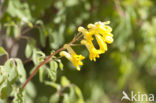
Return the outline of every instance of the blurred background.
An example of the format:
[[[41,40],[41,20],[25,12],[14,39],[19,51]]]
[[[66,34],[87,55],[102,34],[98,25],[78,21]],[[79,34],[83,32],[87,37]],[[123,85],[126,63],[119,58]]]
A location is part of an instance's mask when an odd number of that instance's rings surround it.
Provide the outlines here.
[[[95,62],[90,61],[89,59],[85,59],[80,72],[75,69],[69,61],[63,58],[61,60],[64,65],[62,70],[58,69],[56,83],[59,84],[62,79],[61,77],[65,75],[64,79],[69,82],[69,81],[79,87],[82,93],[85,103],[121,103],[122,91],[126,91],[130,95],[131,91],[149,94],[156,94],[156,31],[156,0],[0,0],[0,46],[3,46],[11,58],[19,58],[23,61],[24,67],[27,72],[27,77],[29,76],[31,71],[34,67],[34,62],[30,61],[32,60],[33,51],[35,48],[40,51],[45,55],[49,55],[53,51],[59,48],[64,44],[72,40],[72,39],[77,33],[77,27],[80,26],[86,27],[88,23],[93,23],[99,21],[111,21],[110,25],[113,29],[114,41],[112,45],[108,45],[108,51],[104,54]],[[25,98],[26,103],[63,103],[64,100],[70,98],[69,102],[64,102],[65,103],[77,103],[77,99],[71,97],[71,92],[66,91],[66,96],[57,98],[56,93],[56,89],[40,82],[37,74],[32,80],[31,84],[34,85],[29,88],[31,98]],[[74,49],[77,53],[82,54],[88,57],[88,51],[82,47],[74,47]],[[1,66],[4,62],[5,56],[0,56],[0,62]],[[132,103],[125,100],[122,103]]]

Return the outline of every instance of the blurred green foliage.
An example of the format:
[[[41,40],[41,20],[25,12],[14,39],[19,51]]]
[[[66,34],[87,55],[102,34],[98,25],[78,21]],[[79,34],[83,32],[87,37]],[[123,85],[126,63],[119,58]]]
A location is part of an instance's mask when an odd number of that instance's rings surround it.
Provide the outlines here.
[[[17,58],[12,58],[11,53],[14,50],[9,51],[9,47],[7,47],[7,42],[0,42],[0,51],[0,55],[5,59],[2,55],[9,54],[10,58],[5,64],[0,66],[0,102],[4,103],[13,100],[14,103],[84,103],[120,103],[123,90],[130,93],[130,91],[156,94],[156,46],[155,48],[156,42],[156,1],[154,0],[2,0],[1,5],[0,15],[0,40],[4,41],[1,37],[10,38],[18,44],[21,39],[26,42],[21,45],[25,48],[19,54],[25,55],[24,58],[20,56]],[[27,85],[23,93],[20,88],[26,79],[26,72],[28,77],[32,70],[43,61],[46,56],[53,52],[64,44],[70,41],[74,37],[77,32],[77,27],[81,25],[85,27],[89,23],[93,23],[97,21],[111,21],[111,25],[113,29],[114,39],[114,43],[109,46],[109,50],[96,61],[98,62],[92,62],[87,59],[85,60],[81,72],[75,71],[74,67],[66,60],[62,58],[63,64],[60,58],[53,57],[49,63],[43,66],[39,70],[39,80],[37,76]],[[87,55],[87,52],[84,48],[76,47],[77,52]],[[32,60],[32,62],[22,63],[26,58]]]

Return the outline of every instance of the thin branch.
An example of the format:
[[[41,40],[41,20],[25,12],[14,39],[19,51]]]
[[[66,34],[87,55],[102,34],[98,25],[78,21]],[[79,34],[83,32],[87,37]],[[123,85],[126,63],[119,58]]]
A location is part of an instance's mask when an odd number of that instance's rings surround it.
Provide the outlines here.
[[[28,62],[32,61],[32,58],[30,58],[25,60],[24,59],[23,64],[29,63]]]
[[[37,24],[36,26],[35,26],[32,28],[25,29],[22,33],[18,35],[18,36],[13,42],[8,50],[9,55],[13,47],[17,42],[20,38],[27,39],[30,37],[24,36],[23,35],[35,28],[38,28]]]
[[[61,51],[64,50],[64,47],[61,47],[61,48],[57,50],[54,52],[49,56],[42,62],[37,66],[31,74],[22,87],[22,91],[28,83],[34,76],[41,66],[42,66],[48,62],[53,56],[57,54]],[[72,41],[67,44],[70,45],[79,40],[83,35],[79,34],[75,37],[74,37]]]
[[[9,55],[13,47],[17,42],[20,38],[22,38],[23,35],[31,30],[30,28],[29,28],[25,30],[20,34],[19,35],[13,42],[8,50]]]
[[[82,46],[82,44],[71,44],[71,46]]]

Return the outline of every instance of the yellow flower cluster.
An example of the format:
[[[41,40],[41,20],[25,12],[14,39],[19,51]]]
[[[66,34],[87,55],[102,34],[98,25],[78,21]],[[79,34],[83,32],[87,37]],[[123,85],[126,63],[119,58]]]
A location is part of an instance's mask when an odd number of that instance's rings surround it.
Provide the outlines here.
[[[96,58],[99,58],[99,54],[101,54],[105,52],[106,50],[107,52],[107,44],[105,43],[112,43],[113,41],[113,36],[111,32],[112,32],[112,28],[109,26],[106,25],[110,23],[109,21],[106,22],[97,22],[94,24],[88,24],[88,30],[84,29],[86,28],[80,27],[79,26],[78,31],[82,33],[84,36],[84,40],[81,41],[81,44],[84,44],[87,48],[90,54],[89,56],[90,60],[92,60],[96,61]],[[98,49],[95,48],[92,42],[93,40],[93,35],[94,35],[98,44],[100,48]]]
[[[99,58],[99,55],[105,53],[106,50],[107,52],[107,43],[109,44],[113,42],[113,36],[111,32],[112,32],[112,28],[111,27],[107,25],[107,24],[111,23],[109,21],[105,22],[99,22],[101,21],[97,22],[93,24],[88,24],[88,29],[82,28],[84,27],[80,27],[79,26],[78,31],[81,32],[84,37],[84,38],[85,39],[81,40],[81,44],[85,45],[89,52],[90,53],[89,58],[91,60],[97,61],[96,60],[96,58]],[[75,67],[76,65],[77,70],[80,70],[80,66],[83,65],[82,61],[85,57],[81,55],[77,55],[73,50],[68,44],[65,44],[64,47],[69,52],[63,51],[59,53],[61,54],[59,55],[64,56],[72,62]],[[93,36],[95,36],[95,38],[99,46],[99,49],[97,49],[94,47],[93,40],[94,40]]]

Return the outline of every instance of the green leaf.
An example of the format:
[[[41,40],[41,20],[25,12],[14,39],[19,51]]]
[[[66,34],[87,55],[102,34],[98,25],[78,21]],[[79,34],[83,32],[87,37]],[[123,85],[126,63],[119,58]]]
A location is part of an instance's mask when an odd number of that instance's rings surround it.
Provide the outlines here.
[[[55,72],[57,71],[58,65],[56,61],[51,61],[50,64],[50,69]]]
[[[5,66],[6,66],[6,70],[5,71],[7,74],[8,78],[7,78],[9,82],[14,83],[18,76],[17,69],[17,68],[13,59],[8,59],[10,60],[6,61]]]
[[[59,66],[62,71],[64,66],[62,62],[61,63],[60,61]]]
[[[52,95],[51,96],[49,102],[50,103],[58,103],[59,99],[59,95],[60,94],[56,93]]]
[[[70,103],[70,99],[68,94],[66,93],[62,96],[64,96],[63,101],[63,103]]]
[[[39,30],[40,32],[40,41],[42,46],[45,47],[46,39],[46,37],[44,33],[43,29],[40,28]]]
[[[75,91],[78,96],[81,97],[82,95],[80,88],[76,86],[74,86]]]
[[[63,87],[68,86],[70,85],[70,81],[64,76],[62,76],[61,79],[61,84]]]
[[[44,64],[41,68],[40,66],[39,73],[39,78],[40,82],[43,82],[44,79],[46,74],[46,68]]]
[[[24,103],[24,101],[23,90],[20,88],[19,88],[17,93],[16,100],[15,99],[16,103]]]
[[[4,48],[0,46],[0,56],[5,55],[7,53]]]
[[[23,84],[26,80],[26,72],[23,65],[22,61],[19,59],[15,59],[16,61],[17,66],[17,70],[19,77],[19,79]]]
[[[29,44],[26,45],[25,54],[28,59],[30,57],[32,53],[32,49],[33,49],[31,45],[32,44],[27,43]]]
[[[5,80],[5,74],[3,73],[6,68],[4,66],[0,66],[0,87],[1,85]]]
[[[46,39],[47,35],[48,37],[48,32],[44,26],[42,25],[40,29],[39,27],[40,37],[40,41],[42,46],[45,47]]]
[[[18,76],[18,75],[15,65],[9,72],[9,74],[8,81],[12,83],[14,83]]]
[[[36,93],[37,95],[35,85],[30,81],[25,88],[26,93],[29,97],[33,98],[36,97]]]
[[[51,80],[55,81],[56,79],[56,74],[54,72],[49,69],[47,69],[48,71],[48,76]]]
[[[8,81],[12,83],[14,83],[17,78],[19,78],[20,82],[23,83],[25,82],[26,78],[26,72],[23,65],[21,60],[17,58],[13,59],[9,59],[5,64],[5,65],[7,69],[5,69],[5,73],[6,71],[8,75]]]
[[[35,24],[39,25],[43,25],[43,21],[41,20],[37,20]]]
[[[33,23],[28,21],[27,23],[30,28],[33,28]]]
[[[8,82],[7,85],[4,86],[1,91],[1,98],[3,99],[7,99],[7,98],[10,94],[12,90],[12,88],[10,84]]]
[[[55,1],[53,0],[29,0],[27,1],[30,7],[34,7],[33,8],[31,11],[32,14],[35,19],[40,17],[44,11],[45,9],[49,8],[49,7],[52,3],[53,2]]]
[[[60,88],[62,87],[58,84],[54,82],[50,81],[46,81],[44,82],[45,84],[57,89],[58,90],[62,89]]]
[[[77,94],[78,98],[78,99],[77,103],[84,103],[84,101],[82,93],[79,87],[75,85],[74,84],[75,93]]]
[[[16,25],[15,24],[13,31],[14,29],[14,37],[17,38],[20,34],[20,28]]]
[[[17,17],[21,19],[22,21],[27,22],[31,20],[31,15],[28,4],[26,3],[28,2],[21,3],[20,0],[9,0],[9,2],[7,12],[13,17]]]
[[[45,57],[45,54],[41,51],[39,51],[35,49],[33,51],[32,59],[35,65],[37,65],[43,61]]]
[[[13,26],[8,26],[6,29],[6,35],[9,36],[13,36],[14,33],[13,32],[14,29]]]
[[[59,64],[59,67],[62,71],[64,66],[63,64],[61,60],[59,60],[61,59],[57,60]]]
[[[52,36],[51,34],[50,37],[50,44],[51,42],[50,46],[54,49],[56,49],[61,45],[62,45],[64,41],[64,37],[65,25],[63,24],[61,24],[58,31],[54,31]]]
[[[69,96],[71,102],[73,102],[77,100],[75,93],[75,91],[72,85],[69,89],[70,89]]]
[[[66,0],[65,4],[66,3],[65,5],[68,7],[71,7],[76,5],[80,2],[77,0]]]
[[[52,61],[48,64],[50,64],[50,68],[48,70],[48,74],[50,78],[54,81],[56,81],[56,77],[58,65],[57,62],[53,61]]]
[[[25,54],[28,59],[32,54],[34,47],[35,49],[35,44],[36,44],[35,40],[31,38],[28,42],[25,49]]]
[[[0,76],[0,85],[3,83],[5,79],[4,78],[1,74]]]

